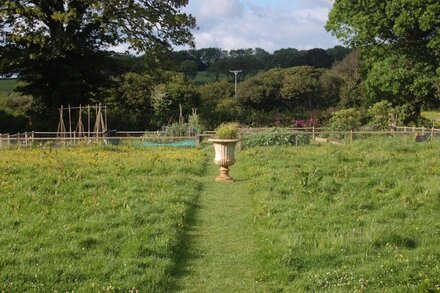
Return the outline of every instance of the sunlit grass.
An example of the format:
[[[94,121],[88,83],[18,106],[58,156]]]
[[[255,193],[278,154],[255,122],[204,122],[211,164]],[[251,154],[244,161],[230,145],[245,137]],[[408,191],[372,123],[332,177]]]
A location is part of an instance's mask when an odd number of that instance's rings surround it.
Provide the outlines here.
[[[267,283],[274,292],[296,292],[307,291],[318,292],[324,290],[347,292],[360,291],[374,291],[397,292],[440,290],[440,168],[440,141],[421,144],[409,143],[405,145],[402,139],[360,141],[351,146],[313,146],[296,148],[286,147],[252,149],[242,153],[239,161],[249,179],[247,195],[253,198],[253,212],[260,245],[258,256],[261,267],[260,281]]]
[[[14,89],[17,84],[17,80],[0,80],[0,96],[5,96],[8,94]]]
[[[144,292],[167,292],[173,282],[172,275],[175,268],[175,259],[189,212],[197,197],[204,166],[204,154],[193,150],[184,150],[111,148],[105,149],[85,148],[81,149],[45,149],[0,151],[0,291],[11,292],[36,291],[42,292],[91,291],[117,290],[121,292],[138,289]]]
[[[237,153],[237,162],[231,169],[231,175],[238,181],[227,186],[213,182],[218,169],[212,164],[205,174],[205,164],[211,162],[201,150],[184,150],[116,148],[45,149],[0,151],[0,291],[10,292],[33,291],[128,291],[134,288],[144,292],[170,292],[177,288],[189,292],[256,292],[414,292],[436,292],[440,290],[440,155],[440,140],[418,143],[400,138],[355,140],[353,146],[315,145],[300,147],[276,147],[254,148]]]

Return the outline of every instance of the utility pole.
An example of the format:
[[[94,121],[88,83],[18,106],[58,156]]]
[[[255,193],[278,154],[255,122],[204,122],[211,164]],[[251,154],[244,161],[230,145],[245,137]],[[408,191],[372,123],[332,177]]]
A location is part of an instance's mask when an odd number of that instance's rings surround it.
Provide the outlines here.
[[[235,76],[235,97],[237,100],[237,88],[238,78],[238,74],[242,72],[242,70],[234,70],[229,72],[233,73]]]

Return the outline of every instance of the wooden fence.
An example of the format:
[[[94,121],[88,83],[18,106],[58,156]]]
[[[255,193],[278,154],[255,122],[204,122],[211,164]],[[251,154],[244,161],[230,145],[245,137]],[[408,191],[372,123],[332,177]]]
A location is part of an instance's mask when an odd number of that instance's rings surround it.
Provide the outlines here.
[[[81,142],[86,144],[97,143],[110,143],[113,141],[122,141],[127,140],[144,142],[147,141],[156,141],[160,142],[186,140],[194,140],[194,146],[199,147],[205,139],[215,135],[215,131],[207,131],[195,136],[166,136],[163,132],[157,131],[117,131],[117,136],[110,137],[101,132],[94,132],[89,135],[80,135],[70,132],[61,133],[57,132],[39,132],[33,131],[14,134],[0,134],[0,147],[23,147],[44,144],[48,142],[52,142],[61,145],[74,145]],[[351,143],[356,138],[368,136],[401,136],[405,138],[414,137],[415,140],[422,141],[436,136],[440,136],[440,129],[419,127],[396,127],[388,131],[333,131],[328,128],[305,127],[307,128],[243,128],[239,130],[242,137],[258,133],[299,134],[310,135],[313,140],[325,142],[337,142],[336,137],[343,138]]]

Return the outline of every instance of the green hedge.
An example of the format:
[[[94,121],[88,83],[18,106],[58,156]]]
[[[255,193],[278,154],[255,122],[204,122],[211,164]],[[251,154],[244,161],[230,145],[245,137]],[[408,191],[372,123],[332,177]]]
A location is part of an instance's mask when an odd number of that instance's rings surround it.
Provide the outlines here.
[[[245,148],[248,148],[262,146],[280,146],[309,145],[311,137],[307,134],[289,133],[290,134],[285,133],[267,132],[257,133],[247,134],[243,136],[243,144]]]

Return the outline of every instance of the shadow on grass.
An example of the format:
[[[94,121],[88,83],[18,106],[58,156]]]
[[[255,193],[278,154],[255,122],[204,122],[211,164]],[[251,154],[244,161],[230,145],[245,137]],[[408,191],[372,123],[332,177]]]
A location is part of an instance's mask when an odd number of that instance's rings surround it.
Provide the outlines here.
[[[201,181],[197,189],[197,195],[195,198],[194,203],[190,205],[187,215],[186,225],[183,229],[179,245],[176,248],[176,253],[175,258],[176,262],[174,268],[171,273],[172,278],[170,288],[173,291],[180,291],[184,289],[179,281],[186,276],[192,273],[189,267],[190,261],[199,258],[202,252],[196,251],[195,246],[197,242],[197,237],[203,237],[197,234],[198,226],[202,224],[197,220],[200,209],[200,198],[203,192],[205,183],[203,179],[206,175],[208,164],[208,160],[206,159],[203,167],[204,171],[204,175],[201,176]]]
[[[193,260],[201,257],[203,252],[197,251],[195,247],[195,243],[197,243],[197,237],[202,237],[202,235],[197,235],[196,232],[200,224],[197,220],[197,215],[201,205],[193,204],[190,209],[189,216],[187,220],[186,227],[183,232],[183,236],[181,238],[181,242],[177,248],[176,257],[176,261],[174,269],[172,272],[172,280],[173,284],[170,285],[172,291],[180,291],[184,289],[180,281],[182,279],[186,276],[191,274],[192,272],[191,268],[189,267],[189,263]]]

